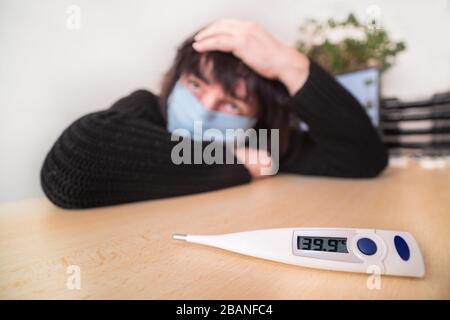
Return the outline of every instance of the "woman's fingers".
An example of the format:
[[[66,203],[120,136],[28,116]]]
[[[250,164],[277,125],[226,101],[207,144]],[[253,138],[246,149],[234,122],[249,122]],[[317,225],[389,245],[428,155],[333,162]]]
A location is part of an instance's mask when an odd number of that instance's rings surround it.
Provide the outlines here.
[[[298,53],[295,49],[292,49],[280,42],[262,27],[258,24],[251,21],[227,19],[222,19],[207,26],[199,32],[194,38],[193,48],[198,52],[215,51],[231,52],[236,57],[243,61],[246,65],[262,76],[269,79],[285,79],[281,81],[286,84],[290,82],[294,82],[290,78],[289,74],[293,72],[289,62],[292,50]]]
[[[227,34],[229,35],[236,34],[237,29],[240,23],[236,20],[228,19],[223,19],[218,21],[217,21],[209,25],[197,33],[197,34],[194,38],[194,40],[198,41],[214,35],[221,34]]]
[[[233,52],[235,48],[235,42],[233,36],[222,34],[218,34],[220,35],[215,35],[193,43],[193,47],[196,51],[200,52],[211,51],[216,51]]]

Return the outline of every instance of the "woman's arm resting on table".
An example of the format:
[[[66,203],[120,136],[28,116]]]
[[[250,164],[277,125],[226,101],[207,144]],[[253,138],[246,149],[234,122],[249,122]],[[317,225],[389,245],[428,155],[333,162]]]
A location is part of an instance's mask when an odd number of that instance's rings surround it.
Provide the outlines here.
[[[172,148],[179,142],[171,140],[171,134],[166,131],[156,103],[156,97],[149,92],[141,90],[121,99],[108,110],[88,114],[77,120],[65,130],[48,153],[41,171],[41,184],[45,193],[52,202],[61,207],[68,208],[85,208],[102,206],[209,191],[250,182],[251,176],[242,164],[174,164],[171,158]]]

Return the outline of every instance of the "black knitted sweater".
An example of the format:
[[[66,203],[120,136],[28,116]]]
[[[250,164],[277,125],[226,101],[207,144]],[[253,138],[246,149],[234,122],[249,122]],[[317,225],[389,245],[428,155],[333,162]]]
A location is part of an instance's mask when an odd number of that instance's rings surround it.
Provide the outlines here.
[[[204,192],[238,185],[250,182],[252,178],[243,164],[173,164],[171,160],[171,149],[179,142],[171,140],[171,135],[166,129],[166,124],[158,106],[158,97],[146,90],[139,90],[115,102],[109,109],[88,114],[75,121],[61,135],[48,153],[41,171],[41,185],[48,198],[55,204],[64,208],[87,208]],[[386,150],[363,108],[335,79],[315,62],[311,60],[309,77],[302,88],[288,100],[287,107],[308,125],[309,131],[292,131],[289,147],[279,166],[279,171],[297,174],[355,178],[374,177],[384,169],[387,163]]]

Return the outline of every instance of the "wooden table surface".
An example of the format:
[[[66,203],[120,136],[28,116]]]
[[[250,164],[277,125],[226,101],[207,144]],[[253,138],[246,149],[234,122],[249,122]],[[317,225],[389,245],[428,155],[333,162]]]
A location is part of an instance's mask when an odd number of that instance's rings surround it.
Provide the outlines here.
[[[0,206],[0,298],[15,299],[72,299],[272,299],[337,298],[364,299],[431,298],[450,299],[450,169],[425,170],[416,164],[411,164],[406,168],[389,168],[381,178],[366,180],[345,180],[284,175],[225,190],[189,196],[90,210],[67,211],[57,208],[43,198]],[[368,275],[303,268],[249,257],[217,249],[171,240],[171,233],[213,234],[277,227],[347,227],[404,230],[412,233],[421,247],[427,272],[423,279],[382,276],[380,290],[367,288]],[[77,265],[80,271],[80,289],[67,289],[68,266]]]

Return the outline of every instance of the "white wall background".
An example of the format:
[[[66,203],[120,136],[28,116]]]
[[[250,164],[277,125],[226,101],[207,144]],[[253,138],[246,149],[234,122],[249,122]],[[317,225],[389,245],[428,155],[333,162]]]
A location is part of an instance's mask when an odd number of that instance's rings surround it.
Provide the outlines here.
[[[383,80],[383,92],[385,96],[396,96],[407,99],[426,97],[436,92],[450,89],[450,0],[411,1],[405,0],[390,1],[342,0],[166,0],[162,1],[146,0],[41,0],[0,0],[0,202],[13,201],[42,195],[39,183],[39,171],[46,153],[63,129],[82,114],[107,107],[120,97],[138,88],[147,88],[157,93],[160,78],[173,59],[176,46],[187,36],[202,26],[220,17],[248,18],[259,22],[284,42],[294,45],[300,36],[298,28],[305,17],[327,18],[332,17],[341,18],[352,12],[363,18],[368,5],[377,5],[381,8],[383,26],[389,30],[394,39],[407,41],[408,51],[400,55],[396,66],[385,74]],[[81,27],[78,31],[67,28],[67,9],[72,4],[81,8]]]

